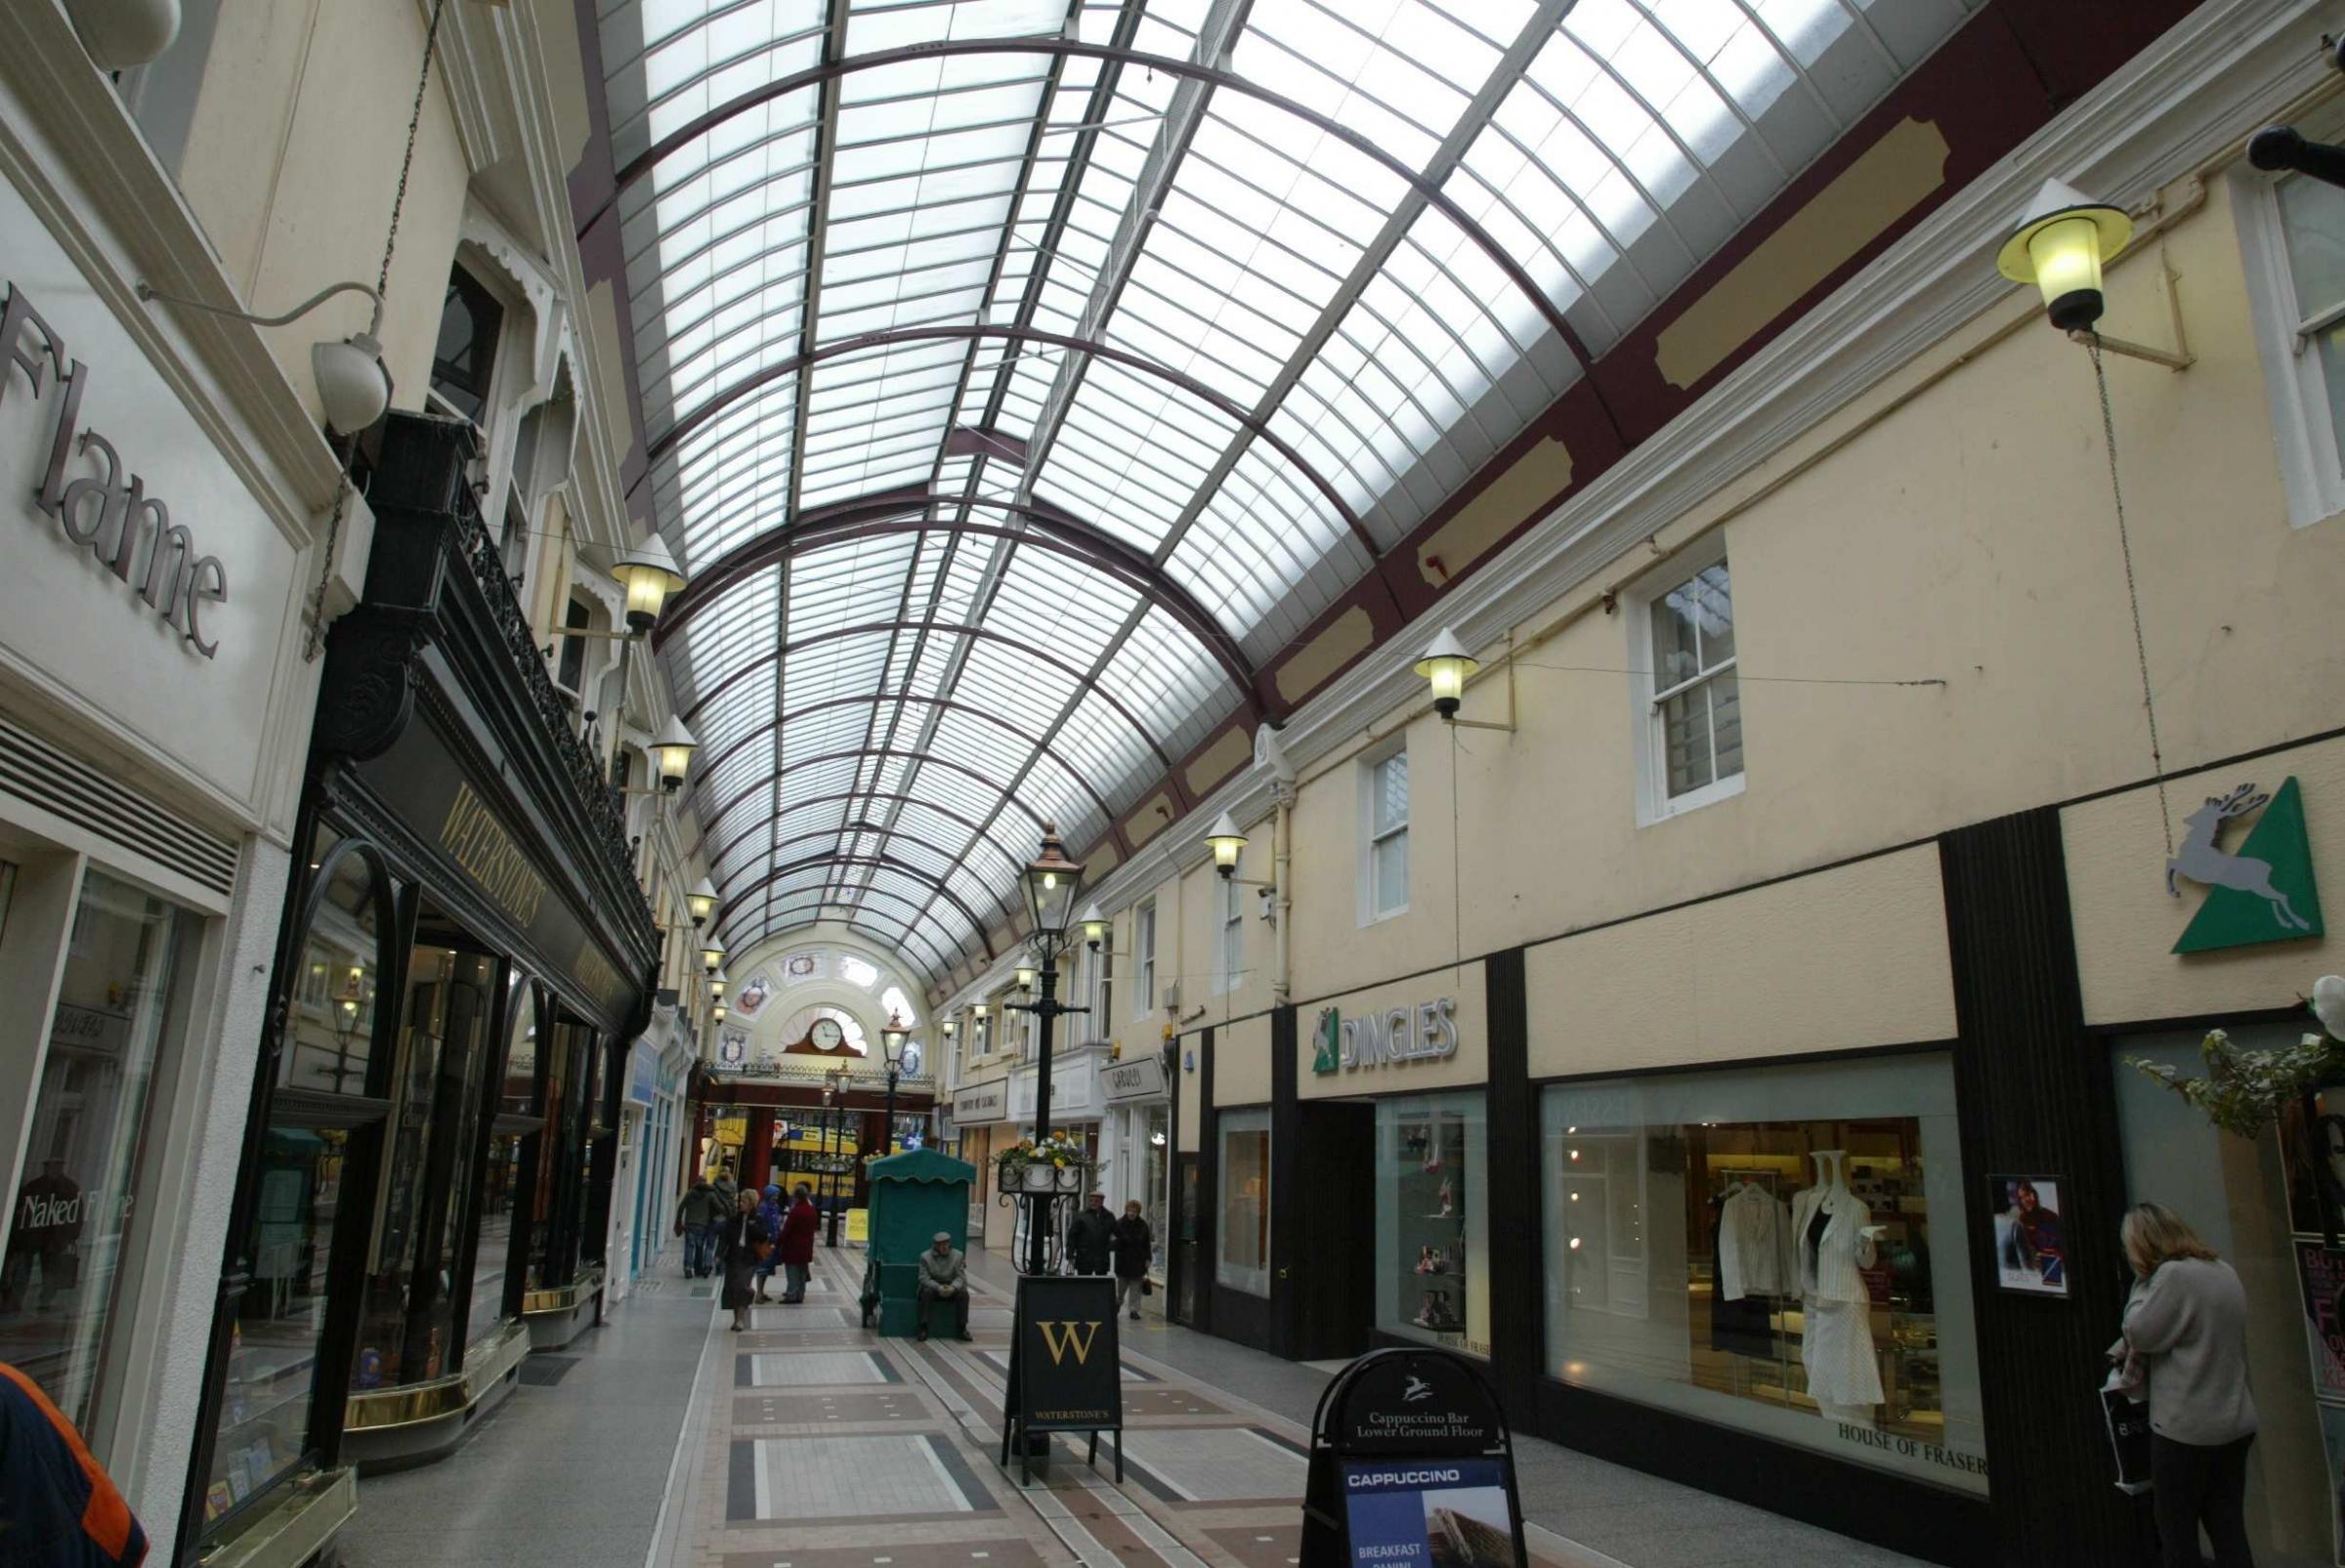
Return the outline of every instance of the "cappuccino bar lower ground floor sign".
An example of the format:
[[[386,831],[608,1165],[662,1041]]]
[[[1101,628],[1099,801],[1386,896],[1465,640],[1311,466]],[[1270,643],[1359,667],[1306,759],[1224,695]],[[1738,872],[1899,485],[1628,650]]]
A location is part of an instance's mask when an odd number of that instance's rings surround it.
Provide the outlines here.
[[[1509,1433],[1480,1369],[1462,1355],[1437,1349],[1392,1348],[1354,1360],[1324,1391],[1314,1418],[1300,1563],[1306,1568],[1527,1568]]]
[[[1115,1286],[1107,1276],[1022,1275],[1018,1281],[1004,1406],[1002,1462],[1006,1468],[1014,1447],[1020,1459],[1022,1477],[1030,1481],[1035,1458],[1047,1459],[1049,1433],[1088,1432],[1090,1440],[1087,1462],[1096,1462],[1100,1432],[1115,1432],[1115,1475],[1119,1485],[1123,1478],[1122,1380]]]

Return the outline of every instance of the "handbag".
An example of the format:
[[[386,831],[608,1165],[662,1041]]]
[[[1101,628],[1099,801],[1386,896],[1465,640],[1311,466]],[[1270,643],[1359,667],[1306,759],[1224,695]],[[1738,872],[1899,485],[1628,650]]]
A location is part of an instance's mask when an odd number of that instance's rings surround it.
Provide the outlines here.
[[[1141,1295],[1146,1296],[1151,1296],[1155,1293],[1152,1280],[1143,1277],[1141,1281]]]
[[[2148,1405],[2137,1401],[2119,1384],[2118,1375],[2113,1371],[2099,1391],[2117,1473],[2114,1484],[2118,1490],[2132,1497],[2152,1491],[2152,1434]]]

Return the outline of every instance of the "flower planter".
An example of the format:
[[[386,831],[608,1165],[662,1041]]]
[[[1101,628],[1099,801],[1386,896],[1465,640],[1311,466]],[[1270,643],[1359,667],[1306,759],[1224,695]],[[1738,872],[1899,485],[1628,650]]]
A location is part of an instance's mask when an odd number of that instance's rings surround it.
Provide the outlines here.
[[[1056,1174],[1055,1168],[1045,1164],[1030,1164],[1021,1168],[1019,1178],[1022,1189],[1029,1192],[1046,1193],[1052,1191]]]
[[[1085,1189],[1087,1172],[1086,1167],[1079,1165],[1069,1165],[1055,1168],[1056,1190],[1062,1192],[1081,1192]]]

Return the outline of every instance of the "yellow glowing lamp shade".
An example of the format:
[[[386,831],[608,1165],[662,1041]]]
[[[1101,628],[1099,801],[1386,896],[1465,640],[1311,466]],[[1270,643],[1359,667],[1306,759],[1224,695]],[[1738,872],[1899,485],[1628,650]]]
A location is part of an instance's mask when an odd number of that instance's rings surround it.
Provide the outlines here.
[[[955,1036],[958,1031],[957,1021],[948,1018],[939,1025],[942,1035],[948,1038]]]
[[[652,747],[662,789],[675,790],[683,783],[699,742],[678,717],[671,718]]]
[[[971,1004],[970,1011],[974,1019],[981,1021],[987,1016],[989,1004],[983,1001],[976,1001]]]
[[[705,922],[712,913],[718,899],[718,894],[709,878],[704,876],[686,896],[686,904],[691,917],[696,924]]]
[[[1035,966],[1028,964],[1017,965],[1014,971],[1014,984],[1019,991],[1031,991],[1035,985],[1038,971]]]
[[[1102,914],[1095,902],[1086,910],[1081,921],[1085,941],[1095,950],[1105,942],[1108,934],[1109,922]]]
[[[713,1022],[722,1023],[728,1016],[728,1009],[720,1002],[712,1005],[710,1015]]]
[[[1444,718],[1454,716],[1460,706],[1465,683],[1480,665],[1450,628],[1440,630],[1414,667],[1415,674],[1429,680],[1435,710]]]
[[[712,975],[719,969],[726,950],[721,942],[713,936],[706,938],[701,951],[704,970]]]
[[[629,626],[638,632],[648,630],[657,620],[668,597],[684,588],[686,581],[674,558],[656,531],[615,563],[613,574],[626,592],[625,614]]]
[[[1216,870],[1224,874],[1232,872],[1247,842],[1245,835],[1239,830],[1232,815],[1226,810],[1221,813],[1206,835],[1205,842],[1211,851]]]
[[[720,966],[709,976],[708,987],[712,999],[721,999],[725,994],[729,983],[728,976]]]
[[[1998,254],[1997,269],[2007,279],[2037,284],[2052,324],[2064,331],[2091,328],[2104,312],[2103,270],[2106,261],[2122,250],[2132,235],[2132,221],[2122,209],[2093,200],[2061,181],[2048,179]]]

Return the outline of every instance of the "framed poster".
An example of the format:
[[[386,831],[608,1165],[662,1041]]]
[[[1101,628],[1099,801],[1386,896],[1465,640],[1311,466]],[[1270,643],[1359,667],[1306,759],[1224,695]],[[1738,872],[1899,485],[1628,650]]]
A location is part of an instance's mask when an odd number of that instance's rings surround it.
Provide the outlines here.
[[[2060,1178],[2046,1175],[1995,1175],[1989,1177],[1988,1210],[1993,1216],[1997,1282],[2002,1291],[2066,1298],[2068,1294],[2060,1206]]]
[[[1503,1462],[1495,1458],[1351,1462],[1343,1469],[1351,1562],[1362,1568],[1515,1568],[1514,1524]]]
[[[2298,1240],[2295,1244],[2303,1295],[2308,1344],[2314,1373],[2316,1396],[2325,1401],[2345,1401],[2345,1250],[2330,1250],[2319,1241]]]

